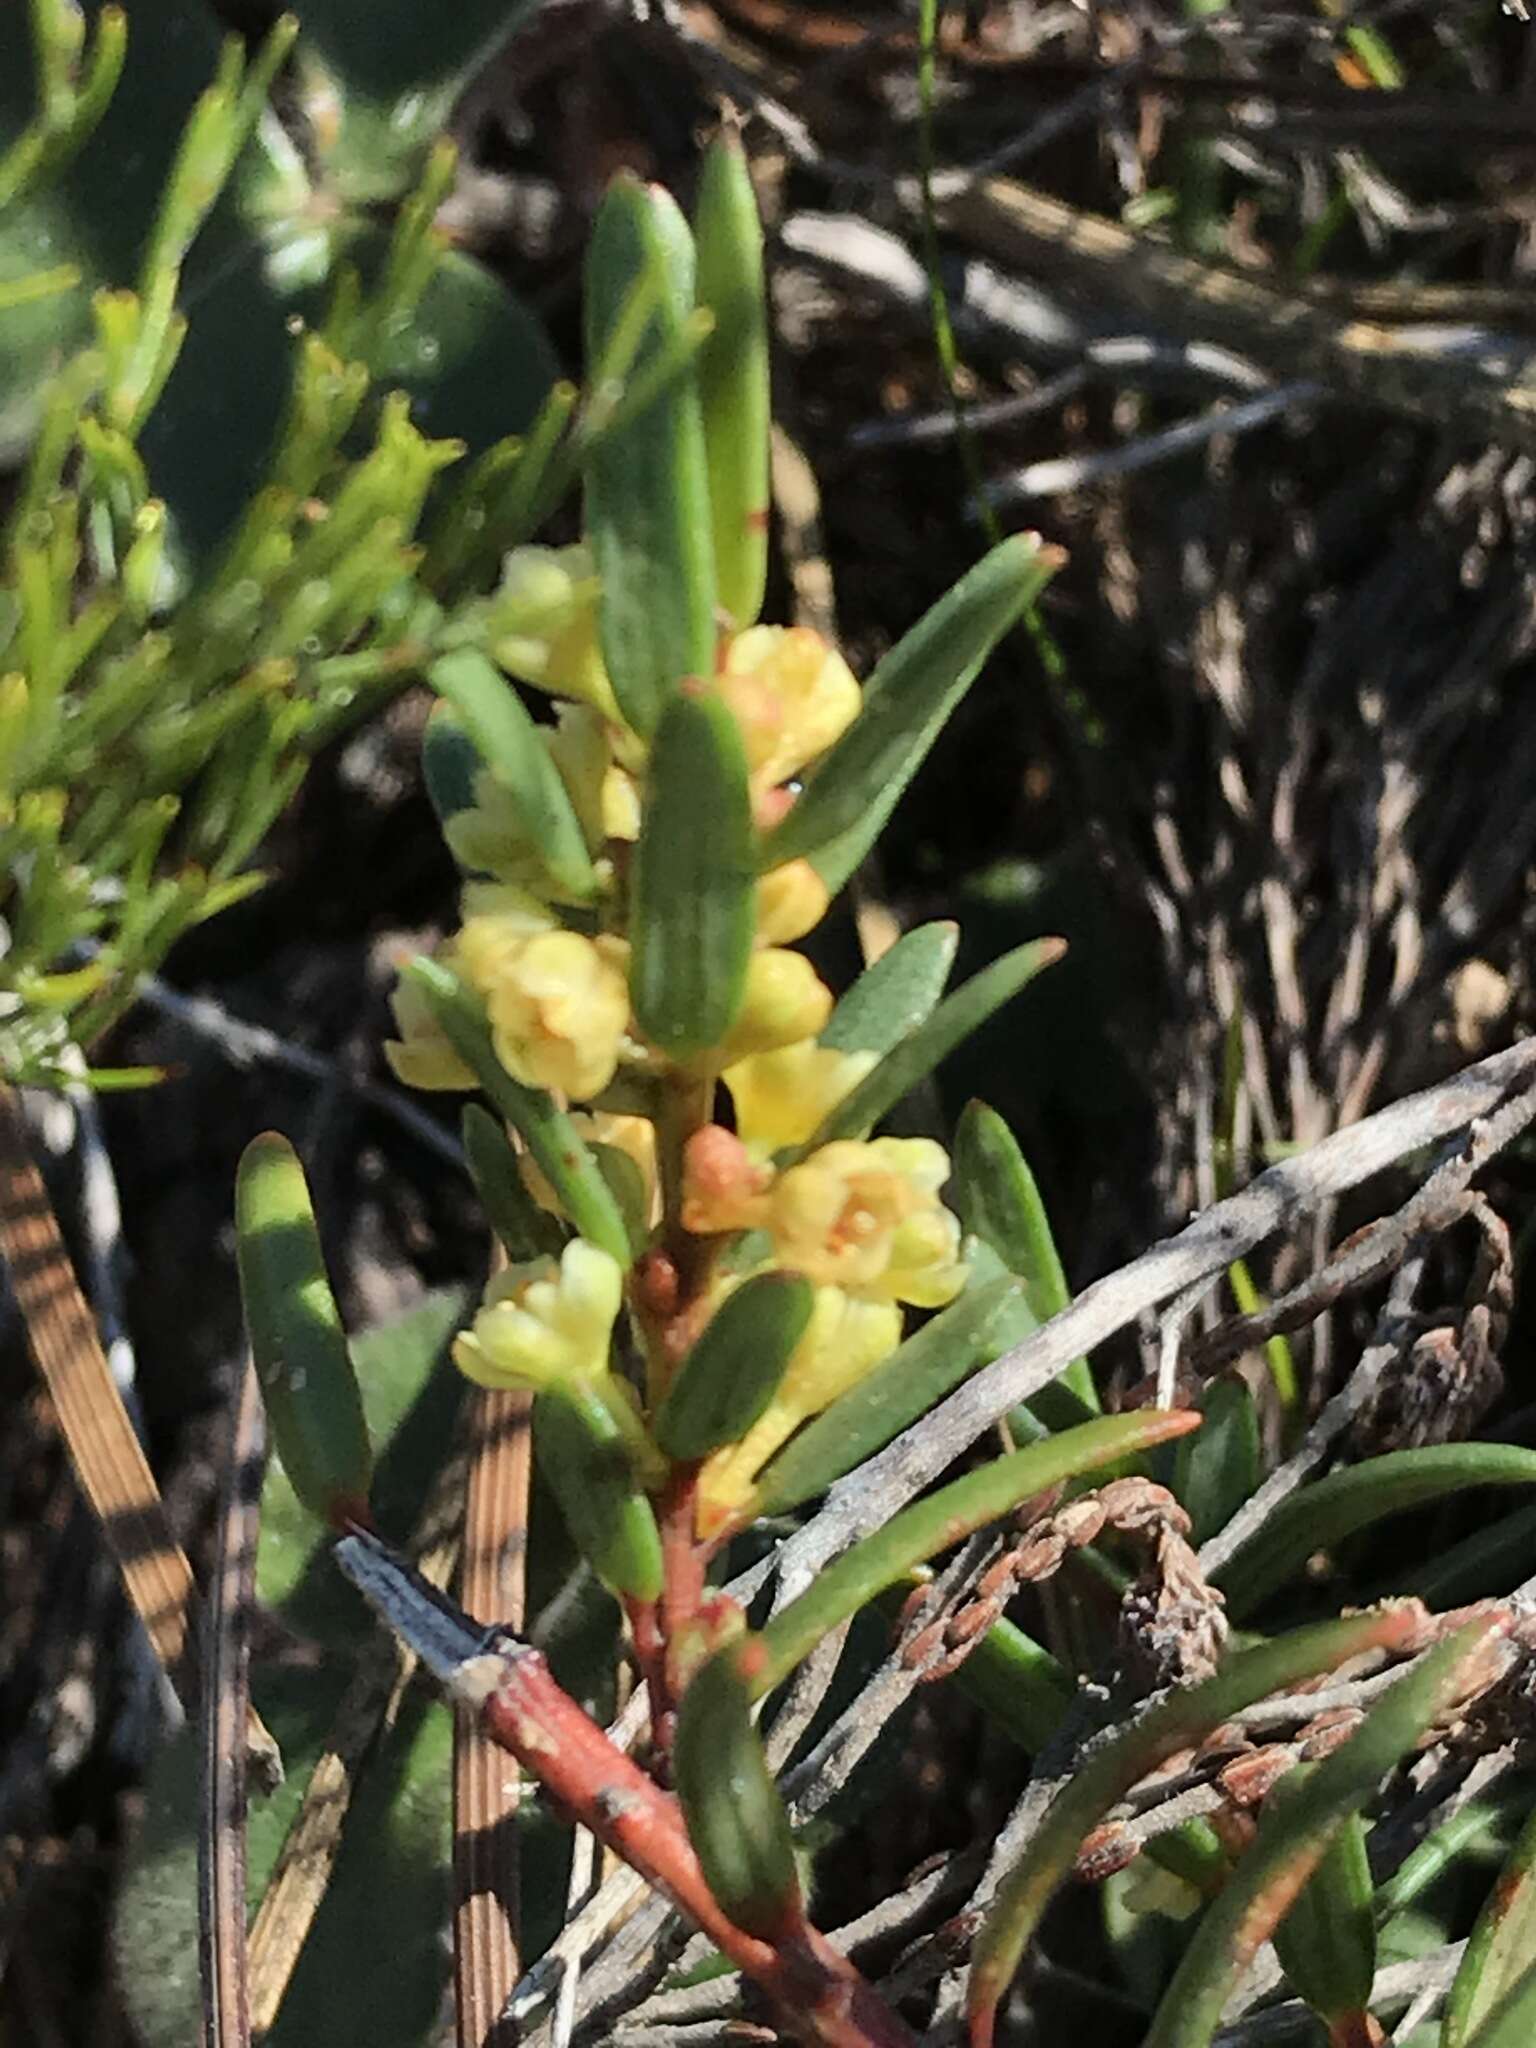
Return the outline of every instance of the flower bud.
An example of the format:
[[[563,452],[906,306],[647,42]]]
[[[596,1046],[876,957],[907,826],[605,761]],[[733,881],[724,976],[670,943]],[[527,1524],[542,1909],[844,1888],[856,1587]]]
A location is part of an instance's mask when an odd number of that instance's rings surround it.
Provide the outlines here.
[[[751,955],[742,1006],[717,1057],[721,1065],[730,1066],[754,1054],[770,1051],[819,1035],[832,1011],[832,996],[804,955],[772,946]]]
[[[802,859],[786,863],[764,875],[757,885],[756,936],[759,945],[770,946],[786,944],[805,935],[822,921],[830,901],[829,891],[810,861]]]
[[[732,1096],[737,1134],[755,1156],[767,1156],[782,1148],[800,1145],[809,1140],[829,1113],[878,1062],[879,1055],[871,1051],[846,1052],[823,1047],[808,1038],[772,1051],[752,1055],[728,1068],[723,1076]]]
[[[509,674],[557,695],[592,704],[606,717],[619,721],[620,716],[601,657],[598,635],[598,582],[589,548],[583,543],[560,549],[530,546],[513,549],[505,559],[501,586],[491,602],[490,618],[492,654]]]
[[[809,627],[753,626],[730,641],[725,652],[718,688],[740,723],[755,786],[767,790],[788,780],[833,744],[858,714],[862,693],[841,655]]]
[[[549,1257],[509,1267],[492,1281],[472,1329],[456,1338],[452,1353],[459,1369],[478,1385],[494,1388],[518,1387],[536,1392],[574,1378],[592,1378],[607,1372],[611,1334],[621,1301],[622,1273],[616,1261],[599,1248],[578,1237],[565,1246],[558,1265]]]

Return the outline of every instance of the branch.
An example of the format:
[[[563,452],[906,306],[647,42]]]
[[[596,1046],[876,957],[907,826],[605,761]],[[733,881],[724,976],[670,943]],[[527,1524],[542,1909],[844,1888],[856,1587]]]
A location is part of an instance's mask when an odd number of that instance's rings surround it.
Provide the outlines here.
[[[1325,1139],[1305,1153],[1268,1168],[1245,1189],[1210,1208],[1128,1265],[1092,1284],[1063,1312],[970,1379],[894,1442],[834,1485],[820,1513],[784,1545],[778,1556],[779,1601],[784,1602],[809,1585],[826,1562],[893,1515],[1009,1410],[1036,1395],[1071,1363],[1174,1295],[1219,1273],[1294,1220],[1419,1152],[1481,1122],[1536,1082],[1536,1038],[1530,1038]],[[1473,1134],[1479,1165],[1509,1137],[1494,1126]]]

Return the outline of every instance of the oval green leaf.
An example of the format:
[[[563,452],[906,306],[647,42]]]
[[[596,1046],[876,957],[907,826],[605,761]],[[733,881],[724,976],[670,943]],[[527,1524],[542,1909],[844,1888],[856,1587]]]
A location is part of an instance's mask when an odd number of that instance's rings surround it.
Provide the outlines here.
[[[713,1896],[735,1924],[767,1941],[780,1940],[803,1925],[804,1910],[787,1813],[770,1773],[750,1709],[757,1694],[743,1675],[743,1663],[759,1649],[755,1640],[723,1648],[694,1677],[679,1708],[674,1753],[676,1789],[689,1836]]]
[[[658,1599],[662,1586],[662,1561],[659,1534],[650,1502],[637,1483],[631,1457],[620,1430],[599,1394],[580,1380],[539,1394],[534,1403],[534,1439],[537,1468],[551,1488],[574,1542],[603,1584],[617,1594],[646,1603]]]
[[[647,800],[634,862],[631,898],[631,994],[636,1020],[647,1037],[673,1059],[685,1060],[721,1043],[741,1008],[755,930],[756,907],[751,808],[745,750],[735,718],[721,700],[683,694],[673,697],[661,718],[650,760]]]
[[[1376,1939],[1372,1884],[1365,1829],[1358,1813],[1351,1813],[1340,1826],[1313,1873],[1273,1935],[1275,1949],[1293,1987],[1326,2022],[1366,2011],[1376,1970]],[[1265,1825],[1275,1825],[1316,1767],[1303,1765],[1282,1782],[1265,1808]]]
[[[696,369],[688,364],[643,410],[597,440],[585,463],[585,523],[601,583],[599,626],[604,661],[618,702],[632,728],[648,737],[656,730],[663,709],[684,677],[713,675],[715,642],[715,593],[708,472]],[[693,260],[687,225],[668,194],[623,176],[609,188],[595,219],[585,267],[585,348],[588,362],[598,363],[637,283],[650,274],[659,286],[629,373],[637,381],[660,357],[677,354],[693,303]]]
[[[695,221],[698,304],[713,313],[715,325],[700,354],[697,371],[707,462],[718,602],[739,631],[759,618],[766,582],[769,515],[769,463],[770,401],[768,342],[761,224],[745,155],[738,137],[723,133],[706,151],[701,170]]]
[[[859,976],[839,1000],[818,1042],[834,1050],[887,1053],[927,1019],[942,995],[958,944],[959,926],[944,919],[920,926],[905,934]]]
[[[809,1320],[813,1301],[812,1285],[801,1275],[775,1271],[752,1276],[726,1298],[678,1369],[652,1423],[656,1443],[671,1459],[696,1460],[742,1438],[767,1408]]]
[[[305,1175],[289,1140],[270,1131],[250,1141],[237,1169],[235,1202],[238,1264],[247,1331],[275,1448],[298,1499],[313,1513],[340,1528],[349,1519],[365,1519],[373,1462],[361,1399],[339,1312],[329,1285]]]

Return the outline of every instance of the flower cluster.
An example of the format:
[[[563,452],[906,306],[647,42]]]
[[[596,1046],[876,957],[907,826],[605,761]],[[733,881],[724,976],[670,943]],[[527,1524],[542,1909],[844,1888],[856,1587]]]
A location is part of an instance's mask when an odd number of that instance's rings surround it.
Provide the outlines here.
[[[958,1222],[938,1199],[950,1162],[931,1140],[813,1140],[877,1058],[819,1044],[833,1001],[808,958],[791,948],[825,915],[829,894],[811,863],[795,859],[765,874],[757,886],[755,936],[739,1014],[722,1042],[685,1078],[643,1037],[630,1008],[626,880],[646,801],[647,743],[623,719],[603,665],[597,629],[597,579],[586,547],[517,550],[491,608],[490,645],[504,670],[556,698],[554,722],[537,729],[585,837],[596,887],[577,901],[550,871],[512,792],[482,770],[471,807],[450,818],[446,836],[465,874],[461,923],[438,957],[482,1003],[496,1057],[513,1080],[570,1104],[579,1135],[629,1155],[655,1242],[692,1244],[690,1290],[680,1304],[631,1282],[631,1309],[653,1403],[720,1304],[753,1272],[788,1271],[812,1283],[810,1317],[770,1401],[739,1439],[705,1457],[696,1477],[696,1535],[710,1541],[747,1511],[759,1470],[800,1424],[859,1381],[901,1342],[903,1306],[942,1307],[965,1283]],[[627,1277],[611,1253],[575,1237],[561,1255],[499,1275],[454,1356],[475,1382],[540,1390],[578,1381],[601,1397],[644,1469],[659,1467],[628,1380],[611,1362]],[[713,687],[741,733],[754,819],[770,828],[793,803],[792,781],[840,736],[860,710],[860,688],[841,657],[809,630],[756,625],[720,641]],[[409,981],[393,998],[400,1037],[386,1048],[396,1075],[418,1088],[468,1089],[475,1079]],[[629,1112],[636,1099],[658,1103],[686,1078],[704,1103],[663,1176],[655,1121]],[[537,1202],[559,1213],[557,1192],[524,1154],[523,1181]],[[717,1082],[728,1092],[733,1129],[715,1120]]]

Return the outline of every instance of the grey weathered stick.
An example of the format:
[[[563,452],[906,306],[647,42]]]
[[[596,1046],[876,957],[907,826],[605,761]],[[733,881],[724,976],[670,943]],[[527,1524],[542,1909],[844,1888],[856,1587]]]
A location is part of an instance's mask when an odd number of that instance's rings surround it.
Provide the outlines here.
[[[835,1485],[821,1511],[785,1545],[777,1560],[781,1602],[803,1590],[827,1561],[890,1517],[1011,1408],[1033,1397],[1079,1355],[1090,1351],[1178,1292],[1245,1255],[1291,1221],[1486,1116],[1536,1080],[1536,1040],[1534,1036],[1323,1140],[1307,1152],[1268,1168],[1245,1189],[1212,1207],[1133,1262],[1087,1287],[1069,1307],[1016,1347],[973,1376],[918,1423]]]

